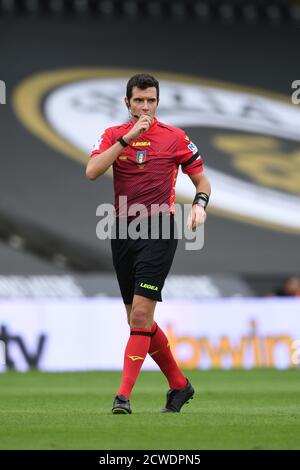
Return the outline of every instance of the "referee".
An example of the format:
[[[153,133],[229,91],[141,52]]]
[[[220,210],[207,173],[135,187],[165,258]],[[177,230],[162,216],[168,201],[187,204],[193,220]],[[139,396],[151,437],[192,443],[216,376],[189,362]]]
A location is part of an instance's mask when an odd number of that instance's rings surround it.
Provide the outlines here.
[[[159,102],[159,83],[153,76],[143,73],[132,76],[127,84],[125,101],[130,117],[129,122],[106,129],[94,147],[86,169],[86,175],[92,181],[105,173],[108,168],[113,165],[116,225],[125,220],[128,225],[135,218],[131,209],[137,204],[145,206],[149,232],[135,239],[117,237],[111,240],[113,262],[127,314],[130,331],[130,336],[125,350],[122,381],[114,399],[112,410],[113,414],[131,414],[130,395],[147,354],[152,357],[166,377],[170,388],[167,394],[166,405],[161,412],[180,412],[181,408],[194,394],[194,389],[179,369],[170,349],[167,337],[154,320],[155,303],[162,300],[161,293],[165,280],[173,261],[177,245],[174,226],[175,185],[180,164],[183,172],[188,175],[195,186],[196,193],[188,219],[189,228],[195,230],[198,225],[204,223],[206,219],[205,209],[208,203],[210,194],[210,184],[203,172],[202,159],[195,144],[191,142],[183,130],[163,123],[156,119],[155,115]],[[158,220],[159,236],[151,239],[151,223]],[[164,220],[168,220],[170,228],[168,238],[163,236]]]

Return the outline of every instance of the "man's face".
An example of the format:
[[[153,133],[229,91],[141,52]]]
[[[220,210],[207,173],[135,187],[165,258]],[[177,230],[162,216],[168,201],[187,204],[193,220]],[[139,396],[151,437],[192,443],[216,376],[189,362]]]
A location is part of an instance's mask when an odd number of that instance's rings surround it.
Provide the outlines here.
[[[134,119],[136,120],[142,115],[149,115],[152,119],[154,116],[158,105],[157,96],[157,91],[155,87],[150,87],[143,90],[135,86],[132,90],[132,95],[130,99],[129,105],[129,109]]]

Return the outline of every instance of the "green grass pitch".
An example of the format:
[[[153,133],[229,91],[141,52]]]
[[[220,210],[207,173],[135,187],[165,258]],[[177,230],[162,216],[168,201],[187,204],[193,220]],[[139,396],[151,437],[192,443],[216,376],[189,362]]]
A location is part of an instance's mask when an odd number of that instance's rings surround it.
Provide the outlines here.
[[[195,398],[184,406],[180,414],[161,414],[160,409],[164,406],[167,384],[163,375],[158,372],[141,372],[131,398],[132,415],[111,415],[111,407],[114,394],[118,387],[121,374],[116,372],[57,373],[30,372],[26,373],[9,372],[0,374],[0,449],[7,449],[150,449],[195,449],[300,449],[300,370],[280,370],[210,370],[186,372],[196,390]]]

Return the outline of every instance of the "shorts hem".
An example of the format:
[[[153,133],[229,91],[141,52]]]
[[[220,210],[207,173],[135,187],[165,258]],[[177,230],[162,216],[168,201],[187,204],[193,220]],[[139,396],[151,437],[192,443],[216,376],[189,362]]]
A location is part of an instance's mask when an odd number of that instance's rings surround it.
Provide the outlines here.
[[[156,291],[148,290],[144,288],[137,286],[135,289],[134,293],[135,295],[139,295],[147,298],[161,302],[162,300],[161,292]]]

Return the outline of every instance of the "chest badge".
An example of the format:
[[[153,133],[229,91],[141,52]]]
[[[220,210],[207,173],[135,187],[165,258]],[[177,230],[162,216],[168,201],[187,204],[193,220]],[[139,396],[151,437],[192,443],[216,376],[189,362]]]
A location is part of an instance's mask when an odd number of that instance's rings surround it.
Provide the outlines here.
[[[142,151],[137,151],[136,156],[136,161],[139,167],[142,168],[144,167],[144,164],[146,161],[147,152],[144,150],[140,150]]]

